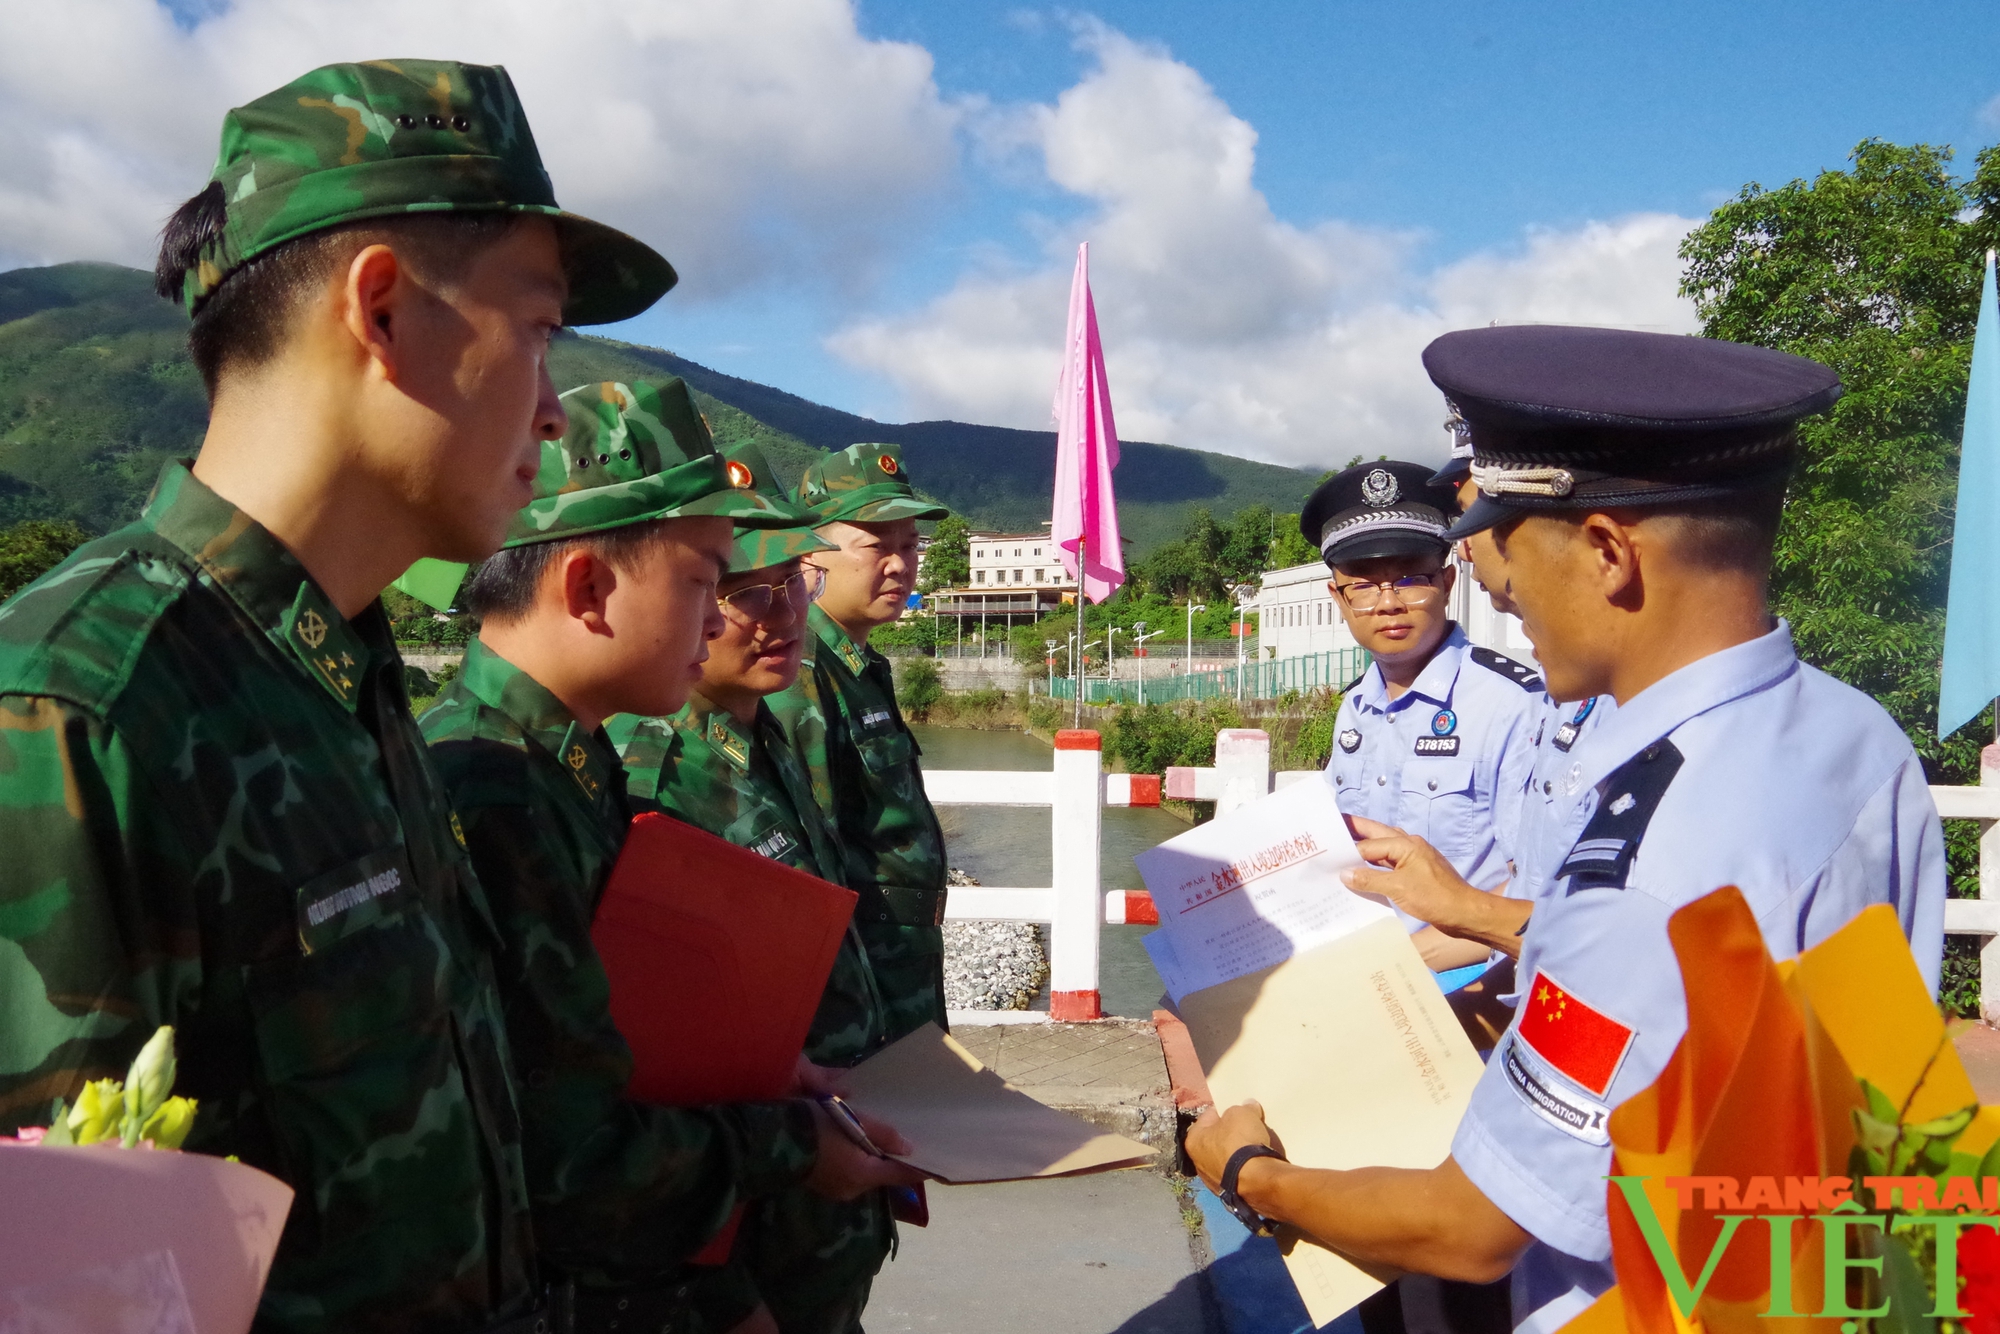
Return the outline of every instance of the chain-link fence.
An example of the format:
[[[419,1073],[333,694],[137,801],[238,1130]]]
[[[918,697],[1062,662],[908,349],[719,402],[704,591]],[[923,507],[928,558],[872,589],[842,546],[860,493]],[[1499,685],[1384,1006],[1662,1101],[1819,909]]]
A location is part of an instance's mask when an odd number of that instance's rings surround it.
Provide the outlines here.
[[[1356,646],[1327,652],[1277,660],[1151,676],[1142,680],[1089,678],[1084,682],[1086,704],[1155,703],[1223,698],[1272,699],[1290,692],[1306,693],[1318,689],[1343,690],[1367,668],[1371,655]],[[1049,688],[1054,699],[1075,699],[1075,678],[1056,676]]]

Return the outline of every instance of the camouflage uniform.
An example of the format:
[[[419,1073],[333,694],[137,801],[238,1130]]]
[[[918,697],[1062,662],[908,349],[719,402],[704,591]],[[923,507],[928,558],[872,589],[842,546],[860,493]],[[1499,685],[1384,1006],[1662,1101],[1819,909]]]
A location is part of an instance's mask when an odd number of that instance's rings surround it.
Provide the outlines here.
[[[810,794],[809,780],[767,707],[761,704],[755,722],[747,728],[698,694],[672,720],[621,717],[612,721],[635,796],[651,792],[664,810],[700,828],[810,874],[841,883],[842,856]],[[891,1247],[893,1228],[880,1192],[844,1205],[794,1190],[760,1203],[739,1237],[733,1258],[746,1271],[786,1334],[856,1329],[873,1278]],[[851,1066],[884,1044],[886,1018],[865,949],[851,924],[809,1033],[804,1054],[820,1065]]]
[[[481,643],[472,644],[461,674],[421,720],[491,902],[499,936],[498,977],[510,1039],[520,1071],[524,1153],[538,1244],[549,1267],[576,1283],[583,1328],[606,1323],[588,1314],[625,1299],[636,1326],[725,1330],[753,1310],[757,1295],[732,1275],[683,1271],[683,1262],[716,1233],[739,1202],[798,1184],[815,1163],[816,1134],[809,1106],[798,1101],[673,1110],[625,1100],[632,1058],[609,1013],[609,983],[590,942],[591,919],[630,822],[623,770],[603,731],[585,731],[552,693]],[[660,385],[593,384],[563,395],[571,423],[564,439],[545,444],[533,502],[515,519],[507,545],[564,538],[662,518],[715,513],[756,522],[794,515],[731,483],[682,382]]]
[[[809,770],[816,799],[839,835],[847,866],[846,880],[862,897],[855,916],[884,998],[892,1041],[930,1021],[945,1026],[942,925],[946,896],[944,836],[922,786],[917,743],[899,711],[889,661],[854,639],[817,605],[810,610],[806,661],[798,683],[770,701]],[[895,445],[857,445],[813,463],[801,479],[797,499],[821,522],[883,522],[903,518],[941,518],[949,511],[915,496]]]
[[[287,1181],[297,1192],[261,1307],[262,1328],[306,1330],[474,1328],[530,1298],[532,1249],[505,1035],[487,961],[493,923],[406,705],[400,662],[379,608],[348,622],[276,538],[174,464],[136,525],[85,546],[0,610],[0,800],[15,831],[0,876],[0,990],[10,998],[0,1036],[0,1125],[43,1124],[53,1099],[122,1070],[160,1023],[177,1027],[180,1091],[201,1101],[187,1150],[234,1155]]]
[[[823,879],[844,884],[844,858],[812,795],[809,776],[765,704],[748,727],[695,691],[683,711],[666,720],[622,715],[608,721],[606,730],[623,755],[630,793],[701,829]],[[873,1278],[893,1245],[893,1225],[880,1192],[843,1205],[794,1189],[755,1206],[731,1257],[754,1284],[785,1334],[839,1334],[858,1329]],[[852,1066],[885,1043],[882,1001],[862,941],[851,923],[806,1041],[805,1055],[822,1066]],[[738,529],[731,573],[773,567],[827,545],[803,529]],[[727,452],[731,467],[768,495],[781,497],[760,450],[749,444]]]
[[[0,1130],[39,1123],[90,1079],[118,1075],[160,1023],[177,1027],[180,1090],[201,1103],[186,1149],[236,1156],[288,1182],[296,1192],[257,1317],[261,1331],[474,1330],[522,1317],[535,1302],[532,1242],[509,1051],[489,958],[495,924],[403,695],[402,667],[379,606],[349,621],[268,530],[173,463],[136,524],[86,545],[0,610],[0,809],[14,830],[0,874]],[[441,210],[528,211],[555,216],[572,265],[571,319],[623,318],[648,306],[673,280],[665,261],[635,240],[558,212],[530,130],[503,70],[429,61],[326,67],[227,115],[215,176],[224,200],[224,236],[185,274],[184,298],[191,311],[244,261],[294,238],[356,219]]]
[[[560,210],[510,78],[504,69],[428,60],[396,60],[328,65],[225,115],[214,178],[228,202],[228,222],[219,240],[183,278],[183,300],[190,314],[237,266],[284,242],[337,224],[445,211],[514,213],[549,217],[558,229],[571,286],[563,317],[571,325],[615,322],[640,314],[676,283],[677,275],[663,256],[622,232]]]

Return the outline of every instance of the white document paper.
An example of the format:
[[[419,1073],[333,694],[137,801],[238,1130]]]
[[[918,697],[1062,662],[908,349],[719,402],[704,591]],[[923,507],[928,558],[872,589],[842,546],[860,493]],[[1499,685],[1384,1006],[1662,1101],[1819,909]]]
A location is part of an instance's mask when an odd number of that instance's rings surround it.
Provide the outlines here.
[[[1161,930],[1145,938],[1157,970],[1177,1004],[1187,994],[1261,970],[1396,914],[1387,905],[1353,894],[1338,879],[1341,872],[1362,863],[1330,788],[1324,781],[1302,781],[1170,840],[1134,858],[1160,915]]]

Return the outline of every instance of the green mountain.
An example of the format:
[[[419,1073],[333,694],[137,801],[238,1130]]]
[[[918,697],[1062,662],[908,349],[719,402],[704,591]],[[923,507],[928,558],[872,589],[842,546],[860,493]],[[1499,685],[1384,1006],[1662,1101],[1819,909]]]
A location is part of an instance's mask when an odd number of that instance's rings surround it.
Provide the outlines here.
[[[178,308],[151,295],[149,274],[111,264],[78,263],[0,273],[0,525],[28,518],[69,518],[102,532],[135,516],[164,460],[196,449],[206,420],[205,396],[184,348],[185,321]],[[716,372],[664,350],[589,336],[564,336],[552,352],[552,374],[560,385],[676,374],[688,382],[721,444],[756,439],[788,484],[819,453],[862,441],[898,443],[921,487],[981,527],[1032,532],[1049,518],[1054,466],[1054,434],[945,421],[890,424],[828,408],[774,388]],[[1317,474],[1185,448],[1126,440],[1117,474],[1122,529],[1138,557],[1177,535],[1191,506],[1206,505],[1221,519],[1256,501],[1284,513],[1299,509]]]

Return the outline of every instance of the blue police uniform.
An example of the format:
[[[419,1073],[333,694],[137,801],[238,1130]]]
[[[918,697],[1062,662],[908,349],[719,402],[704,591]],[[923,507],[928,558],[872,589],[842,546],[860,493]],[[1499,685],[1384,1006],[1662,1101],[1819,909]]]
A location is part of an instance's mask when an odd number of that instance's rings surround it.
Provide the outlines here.
[[[1898,915],[1922,974],[1934,989],[1941,961],[1946,862],[1941,827],[1913,746],[1876,702],[1799,661],[1783,621],[1765,634],[1682,666],[1631,697],[1565,753],[1546,752],[1535,779],[1547,787],[1520,851],[1525,893],[1537,903],[1522,945],[1516,1017],[1494,1050],[1453,1143],[1453,1160],[1489,1200],[1535,1239],[1511,1277],[1515,1326],[1541,1334],[1572,1320],[1614,1281],[1606,1206],[1610,1110],[1655,1083],[1686,1031],[1686,996],[1666,925],[1672,912],[1727,885],[1740,888],[1774,958],[1786,959],[1832,935],[1866,907],[1888,903]],[[1686,504],[1734,494],[1773,506],[1797,455],[1797,420],[1830,407],[1841,394],[1837,375],[1810,360],[1755,346],[1626,331],[1520,326],[1448,333],[1425,349],[1424,366],[1468,425],[1479,497],[1447,534],[1456,540],[1526,514]],[[1540,1025],[1588,1012],[1591,1042],[1571,1046]]]
[[[1540,683],[1532,669],[1487,649],[1474,647],[1455,623],[1435,654],[1408,690],[1391,700],[1379,666],[1372,664],[1343,700],[1336,723],[1335,744],[1326,772],[1343,812],[1397,826],[1432,843],[1470,884],[1491,889],[1508,880],[1516,853],[1512,833],[1518,825],[1526,782],[1536,757],[1534,735],[1546,707]]]
[[[1907,739],[1875,701],[1798,661],[1783,622],[1762,638],[1716,653],[1670,675],[1633,698],[1555,765],[1549,817],[1522,857],[1546,881],[1517,966],[1524,999],[1548,985],[1631,1033],[1624,1054],[1600,1088],[1594,1072],[1565,1072],[1520,1036],[1520,1014],[1493,1054],[1454,1142],[1453,1156],[1473,1184],[1538,1242],[1514,1273],[1515,1318],[1534,1330],[1554,1330],[1612,1284],[1604,1177],[1610,1172],[1608,1110],[1654,1083],[1683,1036],[1686,1013],[1679,968],[1666,932],[1671,912],[1727,884],[1742,889],[1775,958],[1787,958],[1831,935],[1870,904],[1895,907],[1927,982],[1935,989],[1942,950],[1945,855],[1941,829],[1918,758]]]
[[[1543,824],[1553,819],[1560,793],[1559,788],[1572,762],[1571,757],[1589,735],[1616,712],[1616,702],[1610,695],[1594,696],[1572,703],[1559,703],[1545,696],[1543,712],[1533,735],[1534,759],[1518,809],[1518,823],[1509,844],[1517,853],[1515,872],[1505,891],[1509,897],[1534,900],[1549,889],[1549,877],[1529,858],[1520,856],[1543,839]]]

